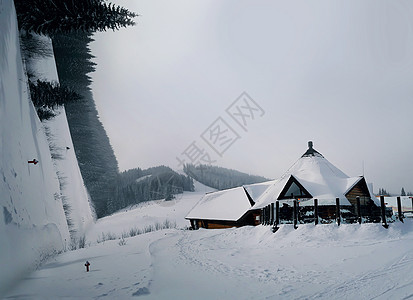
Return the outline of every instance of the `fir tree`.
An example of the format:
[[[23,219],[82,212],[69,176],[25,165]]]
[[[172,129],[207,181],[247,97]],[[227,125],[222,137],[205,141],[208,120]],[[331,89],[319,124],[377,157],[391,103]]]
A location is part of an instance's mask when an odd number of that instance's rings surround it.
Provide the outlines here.
[[[30,92],[33,104],[37,107],[42,107],[46,108],[55,109],[59,106],[62,106],[67,103],[80,100],[81,96],[69,88],[60,86],[57,82],[53,83],[39,80],[37,80],[36,84],[29,82]]]
[[[389,196],[388,195],[390,194],[385,190],[387,189],[381,188],[379,188],[379,195]]]
[[[401,192],[401,196],[406,196],[406,191],[405,193],[404,187],[402,187]]]
[[[102,0],[62,0],[58,1],[46,0],[35,0],[31,1],[21,0],[15,0],[15,4],[20,28],[27,31],[32,31],[41,34],[52,35],[58,33],[68,33],[77,31],[88,32],[105,31],[108,29],[117,30],[123,27],[135,25],[134,19],[137,15],[124,8],[111,3],[107,3]]]
[[[53,110],[68,103],[81,100],[81,96],[72,90],[67,87],[63,87],[55,81],[55,83],[38,80],[34,83],[29,81],[29,86],[31,98],[34,105],[37,111],[38,116],[41,121],[50,119],[55,116]]]

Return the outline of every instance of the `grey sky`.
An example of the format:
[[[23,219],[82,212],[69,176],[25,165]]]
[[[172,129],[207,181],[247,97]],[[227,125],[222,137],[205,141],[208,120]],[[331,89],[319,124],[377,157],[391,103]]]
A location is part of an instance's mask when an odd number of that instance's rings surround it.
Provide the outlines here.
[[[314,141],[314,147],[331,162],[351,177],[364,173],[368,182],[373,182],[375,191],[380,187],[398,193],[402,187],[413,192],[413,121],[413,2],[407,1],[144,1],[114,1],[140,14],[135,27],[97,34],[91,50],[97,57],[97,70],[93,75],[93,91],[101,118],[115,151],[121,170],[137,167],[143,168],[164,164],[176,169],[183,152],[194,142],[214,159],[218,165],[277,179],[305,152],[308,139]],[[241,137],[220,156],[200,137],[219,116]],[[265,112],[263,116],[255,115],[253,120],[249,119],[245,132],[225,111],[244,90]]]

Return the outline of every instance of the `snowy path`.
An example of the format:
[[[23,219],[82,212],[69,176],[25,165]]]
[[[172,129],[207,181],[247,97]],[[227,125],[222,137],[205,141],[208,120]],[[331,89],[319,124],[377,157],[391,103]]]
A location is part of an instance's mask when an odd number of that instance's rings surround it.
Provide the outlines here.
[[[238,274],[225,266],[221,261],[220,254],[216,252],[214,261],[212,263],[202,255],[204,250],[194,247],[190,247],[194,238],[197,239],[197,232],[190,232],[177,232],[169,234],[164,238],[154,242],[150,246],[150,251],[152,258],[152,266],[154,271],[152,279],[153,283],[150,288],[151,292],[149,299],[233,299],[236,294],[237,299],[250,299],[255,298],[261,293],[257,290],[258,286],[256,285],[251,289],[245,289],[250,280],[244,276]]]
[[[413,220],[406,220],[406,224],[396,223],[385,229],[379,224],[347,225],[324,225],[320,226],[304,225],[295,230],[290,226],[282,226],[276,234],[271,233],[270,228],[261,226],[222,230],[202,230],[193,231],[170,229],[149,233],[126,239],[126,245],[120,247],[119,240],[109,241],[80,250],[64,253],[25,280],[7,299],[129,299],[137,297],[144,299],[394,299],[413,299]],[[86,260],[91,261],[91,272],[86,273],[83,265]]]

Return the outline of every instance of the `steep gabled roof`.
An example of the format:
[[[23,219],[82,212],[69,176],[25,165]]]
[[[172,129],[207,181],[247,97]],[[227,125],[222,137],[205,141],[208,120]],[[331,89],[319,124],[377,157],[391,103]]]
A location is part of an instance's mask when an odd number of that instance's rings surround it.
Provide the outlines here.
[[[256,200],[268,187],[273,181],[248,185],[205,194],[185,218],[188,219],[215,220],[237,221],[254,205]]]
[[[319,205],[335,205],[335,198],[340,198],[341,205],[351,205],[345,196],[348,191],[364,177],[350,177],[329,162],[326,158],[313,148],[312,142],[309,142],[309,148],[301,157],[284,175],[265,191],[262,195],[256,202],[253,209],[259,209],[283,197],[282,192],[286,190],[287,184],[292,181],[293,177],[313,198],[319,199]]]

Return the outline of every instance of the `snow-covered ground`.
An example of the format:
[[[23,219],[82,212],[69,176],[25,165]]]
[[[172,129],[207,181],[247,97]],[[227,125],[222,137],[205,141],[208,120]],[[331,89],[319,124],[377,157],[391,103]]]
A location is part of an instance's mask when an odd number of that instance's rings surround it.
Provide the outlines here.
[[[194,181],[195,192],[190,193],[186,192],[175,196],[175,199],[169,201],[159,200],[141,203],[132,207],[123,210],[119,213],[106,217],[100,219],[91,227],[87,233],[86,238],[89,243],[93,243],[98,240],[102,240],[102,234],[120,237],[123,233],[127,233],[132,229],[145,230],[145,228],[151,227],[168,222],[175,227],[179,229],[189,228],[190,222],[184,218],[188,213],[202,197],[206,192],[210,192],[215,190],[196,181]]]
[[[62,152],[60,160],[53,160],[49,147],[50,140],[46,136],[43,123],[38,119],[36,111],[30,99],[25,68],[21,55],[16,16],[12,0],[0,0],[0,211],[0,297],[14,284],[50,256],[67,249],[70,244],[69,230],[63,208],[64,196],[72,209],[73,229],[82,234],[93,221],[91,210],[75,156],[64,110],[61,110],[60,115],[47,125],[52,135],[55,151]],[[38,65],[33,66],[39,79],[57,80],[57,73],[53,57],[38,60]],[[38,164],[28,163],[35,158]],[[58,177],[63,178],[65,183],[59,182]]]
[[[413,279],[410,275],[413,271],[413,220],[409,219],[403,224],[399,222],[392,223],[387,230],[379,224],[325,225],[301,225],[295,231],[291,225],[283,225],[274,235],[268,226],[249,227],[215,230],[200,229],[196,231],[179,229],[167,229],[139,235],[125,239],[125,245],[119,239],[96,243],[97,233],[109,231],[119,234],[134,226],[140,227],[167,219],[177,222],[178,227],[190,225],[188,221],[182,220],[185,215],[200,198],[201,192],[187,193],[178,201],[147,203],[100,220],[87,236],[87,248],[61,254],[25,279],[6,299],[129,299],[139,295],[144,299],[360,299],[406,299],[413,296]],[[87,273],[84,265],[87,259],[91,264],[91,271]]]

